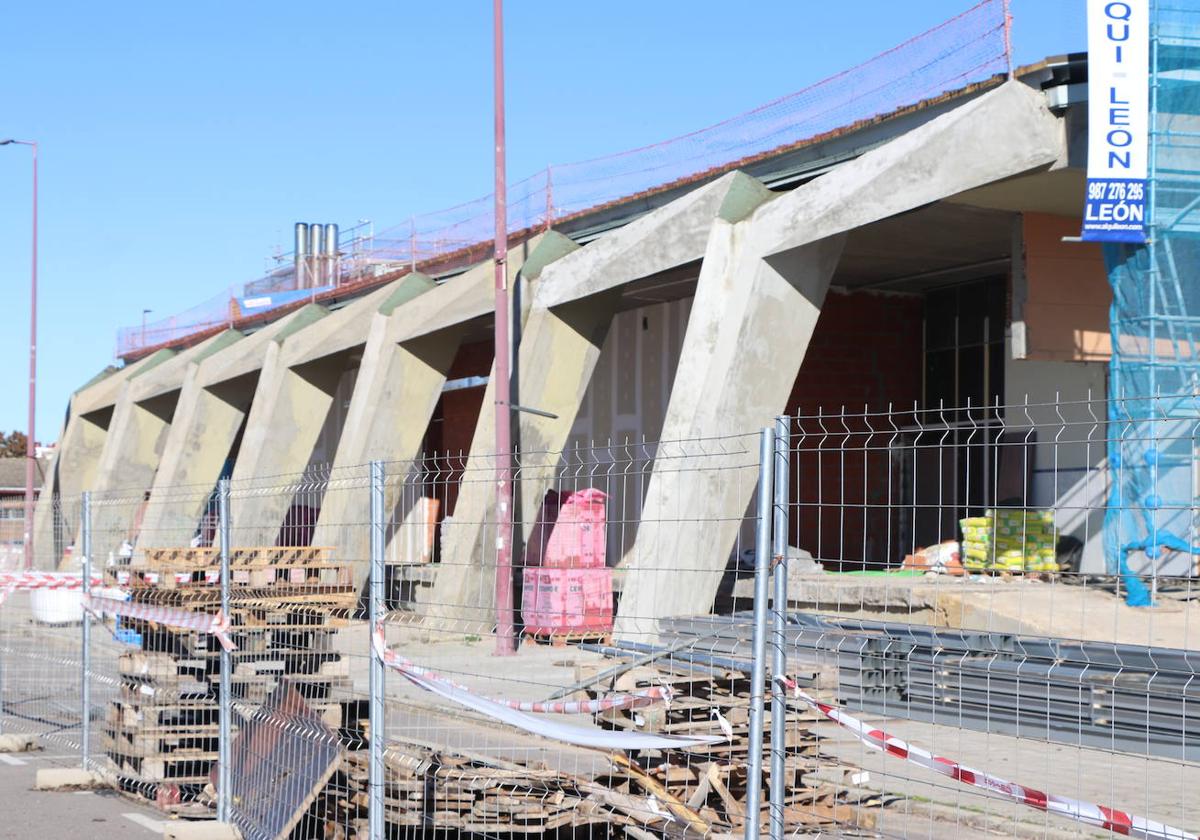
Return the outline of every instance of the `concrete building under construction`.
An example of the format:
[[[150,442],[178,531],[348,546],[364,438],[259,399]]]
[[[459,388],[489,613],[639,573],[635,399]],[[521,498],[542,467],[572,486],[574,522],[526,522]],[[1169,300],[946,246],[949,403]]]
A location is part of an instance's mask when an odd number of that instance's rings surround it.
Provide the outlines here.
[[[1111,297],[1099,246],[1077,243],[1085,180],[1086,94],[1080,57],[1061,57],[970,85],[542,226],[516,232],[510,242],[509,276],[514,320],[514,402],[539,410],[513,415],[522,453],[552,453],[646,441],[714,440],[753,432],[783,413],[920,411],[1100,397],[1105,391]],[[414,609],[449,619],[471,617],[486,626],[491,602],[486,525],[494,484],[460,481],[463,470],[484,470],[492,447],[492,264],[488,250],[466,248],[416,264],[377,266],[353,283],[339,283],[335,269],[319,264],[299,301],[137,349],[73,393],[35,523],[34,545],[39,566],[59,565],[78,539],[74,501],[84,490],[148,502],[118,522],[96,505],[93,556],[212,541],[212,490],[223,477],[245,486],[277,476],[347,474],[375,459],[410,465],[446,452],[458,460],[444,472],[436,518],[458,523],[453,540],[443,535]],[[735,547],[754,486],[673,469],[668,459],[648,460],[646,474],[610,498],[609,566],[638,568],[639,584],[622,592],[617,618],[707,612]],[[249,543],[330,545],[366,572],[366,530],[342,527],[363,518],[363,494],[324,492],[320,498],[248,492],[238,505],[239,537]],[[913,511],[935,500],[951,519],[1015,494],[1004,483],[1014,480],[1033,503],[1050,506],[1066,489],[1040,486],[1039,441],[1031,441],[1020,467],[994,462],[997,474],[981,478],[937,473],[956,489],[910,481],[903,491]],[[904,536],[885,535],[864,516],[854,532],[816,538],[820,523],[794,526],[794,543],[824,561],[892,565],[905,554],[892,544],[928,545],[946,531],[940,515],[906,521]],[[1096,521],[1103,487],[1057,525],[1082,542],[1085,569],[1103,566]],[[670,551],[650,550],[667,539],[655,525],[669,509],[714,525],[671,537]],[[1056,449],[1054,469],[1088,470],[1104,457],[1103,446]],[[551,479],[529,469],[517,484],[520,508],[536,511]],[[861,467],[842,471],[865,484]],[[640,529],[616,524],[640,516]]]

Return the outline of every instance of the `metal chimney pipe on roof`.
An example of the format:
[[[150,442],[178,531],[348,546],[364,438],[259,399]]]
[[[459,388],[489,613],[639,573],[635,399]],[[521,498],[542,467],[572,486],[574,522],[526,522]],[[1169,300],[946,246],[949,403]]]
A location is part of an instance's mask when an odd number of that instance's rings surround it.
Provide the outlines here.
[[[309,224],[300,222],[295,224],[294,259],[295,285],[297,289],[305,288],[308,274],[306,260],[309,249]]]
[[[322,225],[318,223],[310,223],[310,245],[309,254],[310,258],[309,287],[314,288],[324,285],[324,243],[322,233]]]
[[[327,223],[324,227],[324,248],[326,268],[325,273],[325,283],[335,285],[339,282],[337,277],[338,259],[338,245],[339,229],[337,224]]]

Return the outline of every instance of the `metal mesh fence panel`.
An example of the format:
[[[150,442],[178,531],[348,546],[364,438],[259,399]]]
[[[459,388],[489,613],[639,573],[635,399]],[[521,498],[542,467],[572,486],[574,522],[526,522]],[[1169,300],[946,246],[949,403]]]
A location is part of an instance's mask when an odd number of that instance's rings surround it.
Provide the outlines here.
[[[3,734],[30,737],[30,747],[42,749],[40,759],[54,764],[79,765],[84,732],[84,709],[82,686],[83,653],[79,593],[81,572],[77,554],[72,562],[64,563],[64,577],[74,578],[67,586],[20,592],[9,586],[0,588],[0,716]],[[79,499],[51,499],[55,522],[79,522]],[[23,562],[6,571],[16,575]]]
[[[365,816],[365,802],[360,801],[352,756],[364,750],[369,734],[367,693],[369,645],[366,623],[359,618],[360,593],[368,564],[365,539],[370,524],[366,516],[370,485],[366,466],[286,477],[231,482],[229,488],[229,635],[238,648],[229,655],[229,702],[232,709],[233,735],[229,752],[229,818],[246,838],[359,836],[359,815]],[[352,513],[348,521],[317,524],[320,509],[336,504]]]
[[[1103,555],[1110,488],[1125,467],[1106,458],[1113,436],[1127,433],[1104,418],[1147,410],[1145,406],[1093,400],[908,410],[822,412],[788,419],[790,475],[785,527],[788,564],[787,607],[779,634],[789,669],[817,674],[814,696],[836,708],[816,729],[822,750],[844,769],[835,782],[856,797],[879,796],[876,829],[890,835],[997,832],[1017,836],[1056,836],[1073,828],[1064,816],[1122,834],[1135,814],[1173,826],[1195,826],[1196,816],[1184,791],[1195,781],[1197,746],[1192,704],[1195,682],[1194,556],[1185,554],[1181,576],[1159,579],[1156,607],[1133,610],[1120,597],[1137,578],[1107,573]],[[1191,423],[1159,426],[1160,445],[1193,445],[1195,428]],[[1197,507],[1184,503],[1174,514],[1194,524]],[[837,714],[853,715],[861,729],[839,722]],[[1184,836],[1162,828],[1145,836]]]
[[[80,543],[104,577],[87,595],[98,615],[85,648],[79,590],[12,591],[0,609],[0,721],[6,733],[36,735],[52,760],[77,764],[81,752],[120,789],[178,816],[222,816],[249,838],[342,838],[584,835],[594,840],[659,836],[1073,836],[1112,833],[1181,838],[1198,823],[1191,801],[1200,739],[1194,719],[1197,621],[1194,573],[1156,579],[1154,607],[1132,609],[1122,600],[1133,574],[1109,574],[1103,545],[1111,487],[1124,467],[1107,459],[1112,436],[1126,431],[1106,418],[1145,409],[1098,398],[954,407],[819,412],[781,419],[773,430],[721,438],[580,446],[559,452],[515,452],[514,585],[520,645],[513,656],[496,655],[495,553],[505,518],[495,511],[495,459],[488,454],[442,455],[183,488],[93,494],[60,517],[80,523]],[[1161,423],[1159,446],[1191,445],[1193,425]],[[1194,523],[1195,504],[1174,511]]]

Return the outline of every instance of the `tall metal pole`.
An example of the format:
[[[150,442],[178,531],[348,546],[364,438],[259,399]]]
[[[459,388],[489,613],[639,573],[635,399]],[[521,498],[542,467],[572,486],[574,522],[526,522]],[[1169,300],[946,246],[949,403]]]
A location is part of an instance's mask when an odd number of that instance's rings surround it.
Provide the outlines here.
[[[90,717],[91,709],[90,686],[90,614],[84,609],[81,619],[81,734],[80,745],[82,769],[89,770],[91,731]],[[85,597],[90,593],[92,565],[92,536],[91,495],[89,490],[82,493],[81,506],[82,546],[82,591]]]
[[[789,541],[789,520],[790,420],[784,416],[776,420],[774,467],[773,585],[772,606],[771,732],[770,777],[770,840],[782,840],[785,834],[784,811],[786,786],[786,747],[787,705],[782,683],[786,676],[787,664],[785,644],[787,612],[787,557]]]
[[[384,711],[385,689],[385,674],[383,662],[370,645],[369,692],[368,837],[372,840],[381,840],[385,837],[384,802],[385,770],[384,756],[385,730]],[[385,542],[385,525],[384,462],[376,460],[370,463],[369,535],[370,557],[368,599],[369,637],[374,633],[378,622],[384,616]]]
[[[219,696],[219,730],[217,796],[217,820],[225,824],[231,821],[230,807],[232,802],[231,779],[232,702],[231,687],[232,654],[222,646],[220,657]],[[230,479],[224,478],[218,483],[218,506],[220,545],[220,601],[222,614],[228,619],[230,606],[230,563],[231,541],[230,500]]]
[[[35,426],[36,414],[36,369],[37,315],[38,225],[38,144],[33,141],[6,139],[0,141],[0,145],[22,145],[30,147],[32,154],[32,244],[29,365],[29,374],[24,516],[24,564],[26,569],[31,569],[33,565],[34,480],[36,464]]]
[[[494,45],[495,159],[495,235],[494,240],[495,292],[494,315],[496,491],[496,525],[497,529],[494,606],[497,621],[495,654],[510,655],[516,651],[512,585],[512,462],[510,352],[510,313],[507,284],[507,231],[503,29],[503,0],[493,0]]]
[[[771,559],[771,518],[773,506],[772,475],[774,464],[774,428],[762,428],[760,443],[758,496],[756,530],[756,558],[750,711],[749,715],[750,737],[747,762],[746,815],[744,826],[744,840],[759,840],[763,758],[764,690],[766,678],[766,653],[768,585]]]

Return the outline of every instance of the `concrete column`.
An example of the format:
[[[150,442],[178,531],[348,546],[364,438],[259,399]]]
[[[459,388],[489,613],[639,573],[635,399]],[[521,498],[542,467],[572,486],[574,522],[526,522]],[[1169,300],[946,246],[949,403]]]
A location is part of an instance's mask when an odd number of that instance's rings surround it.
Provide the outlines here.
[[[324,317],[325,309],[310,304],[246,337],[234,332],[228,346],[204,359],[191,377],[185,379],[151,492],[151,499],[142,524],[139,547],[172,547],[189,545],[254,400],[260,373],[269,350]]]
[[[747,242],[745,225],[716,223],[702,269],[662,433],[658,459],[668,467],[653,469],[634,545],[620,563],[624,570],[616,633],[625,638],[642,638],[657,632],[657,617],[709,611],[757,480],[757,438],[751,433],[784,410],[846,237],[838,236],[797,249],[782,265],[764,262]]]
[[[346,365],[344,356],[330,356],[295,368],[287,366],[284,347],[273,343],[267,351],[232,476],[235,496],[233,520],[239,546],[275,546],[281,526],[292,503],[300,476],[310,459]]]
[[[225,331],[179,353],[150,370],[134,373],[125,384],[116,405],[93,485],[93,554],[96,559],[106,559],[110,552],[116,552],[124,541],[136,542],[148,507],[147,502],[183,385],[195,376],[200,362],[223,349],[241,336],[237,332]]]
[[[522,543],[529,535],[546,490],[553,484],[566,441],[588,387],[624,285],[701,259],[714,220],[742,218],[771,195],[757,180],[735,172],[705,186],[580,249],[575,249],[533,273],[533,298],[519,348],[519,379],[515,402],[559,415],[554,420],[526,413],[517,413],[519,479],[516,483],[516,520],[520,523]],[[493,392],[489,381],[451,526],[442,529],[443,560],[425,610],[427,626],[463,632],[487,632],[491,627],[493,612],[495,522],[493,468],[494,435]]]
[[[337,546],[339,559],[354,563],[356,583],[364,581],[368,566],[368,532],[361,524],[365,484],[354,479],[365,476],[365,465],[376,459],[388,461],[388,479],[385,491],[385,509],[391,511],[404,502],[406,482],[414,473],[414,462],[421,453],[421,445],[461,340],[457,333],[445,331],[400,345],[391,340],[388,318],[379,315],[378,327],[373,329],[367,343],[335,463],[334,480],[325,495],[313,544]]]
[[[47,472],[35,511],[34,526],[34,562],[37,569],[52,570],[58,567],[65,547],[73,541],[78,525],[78,503],[82,489],[92,483],[103,448],[111,411],[82,416],[72,410],[59,439],[56,455]]]
[[[753,434],[782,411],[803,357],[846,232],[988,183],[1059,162],[1065,150],[1061,128],[1040,94],[1012,81],[937,118],[756,209],[742,224],[717,224],[710,239],[662,435],[663,441],[692,441],[678,452],[699,454],[673,458],[670,469],[654,469],[634,546],[621,562],[625,570],[616,634],[630,639],[657,633],[657,617],[708,612],[755,487],[749,472],[756,460],[753,443],[738,444],[738,454],[722,454],[726,444],[704,441]]]
[[[132,376],[149,371],[174,356],[174,351],[161,350],[122,368],[109,368],[89,381],[72,395],[56,455],[48,470],[35,512],[34,525],[35,564],[38,568],[52,569],[57,567],[66,548],[75,541],[78,525],[78,509],[81,493],[94,485],[118,398],[125,384]]]

